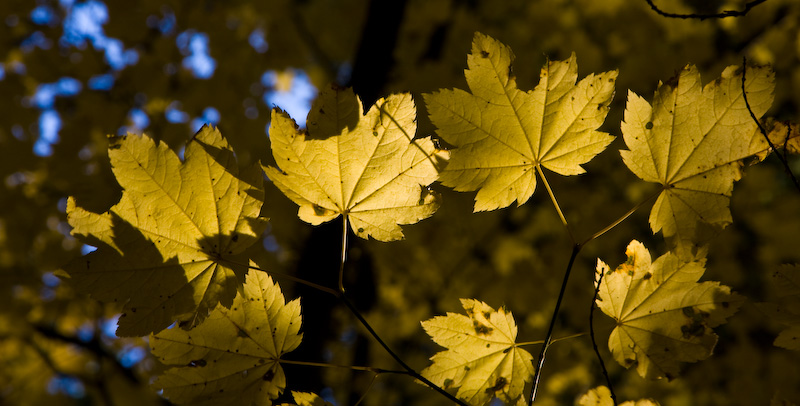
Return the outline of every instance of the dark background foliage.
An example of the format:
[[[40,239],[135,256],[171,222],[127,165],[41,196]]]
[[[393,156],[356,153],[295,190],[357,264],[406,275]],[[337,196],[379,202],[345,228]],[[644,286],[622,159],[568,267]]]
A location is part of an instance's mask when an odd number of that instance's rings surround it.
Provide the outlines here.
[[[465,87],[463,72],[473,33],[480,30],[511,46],[518,57],[513,68],[522,89],[533,88],[545,59],[563,59],[577,52],[580,74],[620,69],[616,98],[603,129],[617,136],[628,89],[650,98],[659,81],[666,81],[687,63],[696,64],[707,82],[746,56],[751,63],[772,63],[779,83],[770,116],[797,121],[800,102],[800,3],[793,0],[767,0],[739,18],[678,20],[657,15],[644,0],[404,0],[129,1],[5,0],[0,5],[0,404],[128,405],[165,404],[146,384],[162,367],[149,357],[143,339],[117,339],[113,334],[116,309],[77,295],[52,273],[85,250],[70,236],[65,214],[66,196],[74,196],[82,206],[102,212],[116,202],[121,192],[111,173],[106,152],[106,134],[144,131],[179,151],[203,121],[218,124],[244,164],[271,160],[266,132],[270,108],[280,105],[301,121],[315,90],[332,82],[353,87],[366,105],[392,92],[411,91],[419,104],[419,135],[434,134],[419,95],[444,87]],[[419,371],[438,348],[423,333],[419,321],[460,308],[458,298],[471,297],[511,309],[520,327],[520,341],[540,340],[544,336],[570,252],[570,242],[545,193],[538,193],[522,207],[472,215],[472,196],[438,188],[444,193],[443,206],[434,217],[406,229],[407,240],[390,244],[358,240],[352,246],[346,274],[346,288],[377,332]],[[780,326],[766,319],[752,303],[773,298],[765,277],[780,263],[800,262],[800,197],[776,160],[749,168],[735,189],[732,204],[734,222],[710,245],[707,279],[719,280],[751,299],[720,333],[720,341],[712,359],[687,366],[683,376],[674,382],[648,382],[613,363],[607,350],[602,350],[620,399],[652,397],[664,404],[752,405],[775,399],[800,402],[800,360],[798,354],[771,346]],[[334,287],[338,268],[340,222],[314,228],[297,220],[296,207],[269,184],[263,213],[272,219],[263,243],[252,250],[260,265]],[[578,177],[549,179],[579,240],[611,222],[653,191],[623,167],[617,151],[624,146],[619,138]],[[393,361],[364,332],[345,308],[324,294],[281,281],[288,298],[302,296],[305,341],[290,359],[395,368]],[[445,404],[445,399],[404,376],[382,376],[336,368],[288,367],[289,389],[314,391],[339,404],[398,405]],[[555,337],[587,332],[594,266],[598,256],[612,264],[621,262],[630,239],[641,239],[657,256],[664,252],[663,242],[647,227],[648,206],[583,250],[576,263]],[[541,405],[570,404],[582,392],[604,382],[587,336],[556,343],[549,352],[540,401]],[[705,13],[744,7],[741,1],[664,0],[656,4],[675,13]],[[602,318],[597,331],[603,342],[613,326]],[[797,159],[790,161],[795,174],[800,172]]]

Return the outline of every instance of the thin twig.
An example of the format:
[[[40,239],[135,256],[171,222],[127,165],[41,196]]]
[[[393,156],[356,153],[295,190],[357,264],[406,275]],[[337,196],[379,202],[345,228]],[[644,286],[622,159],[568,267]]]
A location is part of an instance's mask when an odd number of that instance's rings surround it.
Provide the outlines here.
[[[443,389],[418,373],[404,362],[382,339],[350,301],[343,294],[340,298],[351,312],[368,331],[370,334],[399,365],[409,373],[407,374],[422,382],[427,386],[435,390],[452,401],[461,406],[468,406],[468,405]]]
[[[358,320],[367,330],[370,334],[399,365],[408,372],[408,375],[412,376],[461,406],[468,406],[460,400],[440,387],[421,375],[408,365],[388,346],[346,296],[343,285],[343,272],[346,260],[347,242],[347,216],[343,216],[342,254],[341,254],[338,297]]]
[[[547,333],[541,350],[538,357],[535,367],[535,371],[532,388],[531,390],[530,403],[533,403],[537,392],[541,375],[541,371],[545,360],[545,354],[551,343],[552,335],[562,300],[564,296],[568,280],[575,260],[583,245],[575,244],[573,248],[571,256],[565,272],[558,298],[552,315]]]
[[[619,218],[610,224],[599,231],[595,233],[580,244],[582,246],[595,239],[612,229],[622,222],[626,219],[650,200],[659,195],[664,190],[662,189],[657,190],[657,191],[638,203],[632,208],[627,212]]]
[[[652,0],[645,0],[652,10],[663,17],[686,19],[697,19],[702,20],[714,18],[720,19],[730,17],[740,17],[746,15],[750,10],[767,1],[765,0],[754,0],[745,4],[744,9],[740,10],[726,10],[718,13],[704,14],[691,13],[689,14],[683,14],[664,12],[655,5]]]
[[[562,211],[552,190],[542,170],[540,165],[536,165],[536,170],[544,185],[559,216],[568,233],[573,244],[576,243],[574,236],[570,227]]]
[[[746,57],[743,57],[742,82],[742,91],[744,100],[751,117],[757,125],[759,130],[764,137],[770,147],[771,150],[776,152],[775,154],[781,162],[787,175],[792,181],[797,190],[800,191],[800,184],[795,176],[794,176],[788,163],[784,156],[778,153],[776,148],[770,139],[767,132],[752,110],[747,97],[745,86],[747,62]],[[788,134],[787,136],[787,142],[788,140]]]
[[[433,389],[457,404],[461,406],[468,406],[468,405],[421,375],[403,361],[383,340],[350,301],[345,297],[343,289],[339,291],[320,285],[289,275],[278,272],[265,270],[266,269],[248,265],[248,268],[291,280],[330,294],[341,300],[350,311],[367,330],[370,334],[384,349],[406,372],[394,372],[390,370],[381,370],[387,373],[401,373],[406,374],[422,382],[427,386]],[[342,253],[340,269],[343,269],[346,255]],[[344,242],[343,249],[346,244],[346,240],[343,239]],[[298,363],[293,361],[292,363]]]
[[[361,403],[366,397],[368,393],[374,385],[376,380],[379,375],[379,374],[376,373],[371,380],[370,383],[367,388],[359,399],[353,406],[357,406],[361,404]]]
[[[597,280],[597,281],[591,305],[589,319],[590,336],[593,348],[602,370],[602,372],[605,377],[608,389],[609,389],[612,400],[614,406],[617,406],[617,400],[610,377],[598,348],[594,332],[593,320],[593,316],[601,284],[604,275],[602,272]]]

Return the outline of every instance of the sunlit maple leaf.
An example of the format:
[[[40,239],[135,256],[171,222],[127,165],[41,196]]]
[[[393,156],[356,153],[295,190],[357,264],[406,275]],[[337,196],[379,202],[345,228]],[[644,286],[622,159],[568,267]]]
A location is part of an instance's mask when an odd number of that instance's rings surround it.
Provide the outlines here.
[[[268,405],[286,388],[286,377],[279,362],[282,355],[297,348],[302,339],[300,306],[299,299],[286,303],[280,288],[269,276],[262,272],[249,272],[242,292],[237,295],[229,310],[220,305],[197,327],[188,331],[177,328],[171,328],[149,337],[152,353],[163,363],[172,367],[157,378],[153,385],[163,390],[163,395],[174,403],[198,405]]]
[[[614,406],[615,404],[611,396],[610,390],[605,386],[600,386],[590,390],[579,398],[576,403],[577,406]],[[659,403],[649,399],[639,399],[641,400],[623,402],[618,406],[659,406]]]
[[[658,85],[652,105],[633,92],[629,92],[624,119],[621,127],[625,142],[629,149],[621,151],[622,159],[631,171],[645,181],[660,183],[664,189],[651,210],[650,222],[653,232],[662,231],[665,238],[672,240],[680,255],[698,241],[698,222],[724,227],[732,221],[729,206],[734,181],[741,178],[742,159],[762,153],[769,148],[746,107],[742,91],[742,70],[734,66],[726,68],[719,79],[702,87],[699,72],[690,64],[674,80]],[[773,102],[774,74],[770,68],[748,66],[746,73],[746,88],[748,101],[756,117],[761,117]]]
[[[496,311],[486,303],[472,299],[460,299],[467,315],[451,313],[422,322],[422,326],[433,341],[448,349],[435,354],[430,360],[434,363],[420,372],[423,376],[444,389],[457,389],[456,396],[472,405],[483,405],[496,397],[510,404],[520,401],[525,384],[532,379],[533,372],[532,357],[530,353],[516,345],[517,327],[511,313],[502,308]]]
[[[771,275],[770,281],[774,287],[778,297],[776,302],[759,303],[759,308],[774,320],[786,325],[786,328],[782,330],[773,343],[777,346],[797,351],[800,350],[800,265],[796,265],[790,266],[786,265],[781,267]]]
[[[280,406],[333,406],[331,403],[327,402],[318,395],[314,393],[292,391],[293,400],[297,403],[294,405],[285,403]]]
[[[514,56],[509,47],[486,35],[475,33],[465,75],[471,93],[458,89],[444,89],[424,96],[431,120],[438,128],[437,135],[456,147],[449,163],[440,177],[442,183],[459,191],[477,191],[474,211],[492,210],[508,206],[516,200],[519,206],[530,198],[536,186],[536,171],[543,167],[562,175],[573,175],[585,172],[581,166],[603,151],[614,137],[596,130],[605,120],[613,94],[617,71],[589,75],[577,83],[577,62],[574,54],[566,61],[550,61],[541,71],[539,84],[531,92],[518,89],[511,67]]]
[[[287,114],[277,109],[273,111],[270,132],[272,151],[279,168],[263,167],[266,174],[283,193],[300,206],[298,215],[302,220],[315,225],[332,220],[341,215],[346,217],[355,233],[362,238],[372,237],[383,242],[404,238],[399,224],[412,224],[432,215],[440,205],[440,196],[427,187],[438,178],[438,168],[447,157],[446,152],[438,150],[429,138],[413,139],[416,129],[416,110],[410,94],[393,95],[379,100],[363,117],[361,103],[350,89],[326,89],[313,106],[308,118],[308,131],[301,131]]]
[[[740,306],[743,298],[717,282],[697,282],[704,272],[705,258],[700,258],[690,262],[683,262],[675,254],[667,253],[652,263],[650,254],[641,242],[631,241],[626,251],[627,261],[612,271],[608,265],[598,259],[597,276],[603,275],[596,304],[605,314],[615,319],[617,325],[609,337],[608,346],[615,360],[626,368],[635,367],[641,376],[653,379],[665,377],[671,379],[678,375],[680,362],[694,362],[709,357],[718,339],[712,328],[724,323]]]
[[[216,128],[203,127],[185,147],[185,163],[163,143],[157,143],[147,136],[130,135],[109,137],[109,155],[114,173],[123,190],[121,200],[106,213],[98,214],[83,210],[70,198],[67,211],[73,235],[85,243],[99,247],[96,251],[74,261],[64,268],[76,289],[102,301],[125,304],[116,334],[123,336],[137,336],[159,331],[179,319],[186,326],[196,325],[219,303],[230,306],[247,270],[247,260],[242,258],[241,265],[229,261],[259,239],[268,221],[258,216],[263,202],[263,181],[259,167],[255,165],[240,174],[231,148]]]

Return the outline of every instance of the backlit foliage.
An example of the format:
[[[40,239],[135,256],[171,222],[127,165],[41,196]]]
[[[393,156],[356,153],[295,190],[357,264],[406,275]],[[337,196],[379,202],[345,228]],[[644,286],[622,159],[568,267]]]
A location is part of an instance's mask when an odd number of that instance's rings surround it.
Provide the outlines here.
[[[540,374],[536,405],[611,405],[613,392],[622,404],[800,404],[796,264],[800,262],[800,186],[796,186],[800,92],[800,2],[766,0],[740,18],[686,20],[661,17],[644,1],[481,0],[192,2],[188,1],[0,1],[0,312],[0,404],[103,405],[225,404],[334,405],[528,404],[541,345],[553,320],[553,339]],[[668,12],[705,14],[743,7],[744,2],[653,2]],[[553,314],[566,267],[572,270],[558,314]],[[599,261],[600,286],[590,283],[597,257],[623,265],[613,268]],[[598,355],[589,336],[590,306],[595,333]],[[629,247],[626,262],[619,249],[635,239]],[[609,379],[598,366],[603,358]]]

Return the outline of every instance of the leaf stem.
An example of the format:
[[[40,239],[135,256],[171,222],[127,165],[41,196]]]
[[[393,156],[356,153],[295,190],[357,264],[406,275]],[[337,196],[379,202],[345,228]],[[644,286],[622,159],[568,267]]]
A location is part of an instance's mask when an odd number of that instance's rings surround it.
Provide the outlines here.
[[[308,286],[315,289],[332,295],[336,297],[341,296],[341,293],[333,289],[284,273],[276,271],[272,271],[251,265],[246,265],[223,259],[222,261],[239,266],[245,266],[249,269],[266,273],[274,277],[288,280]]]
[[[552,339],[551,344],[564,340],[581,337],[586,335],[589,333],[583,332],[566,336]],[[533,341],[518,343],[516,345],[517,347],[533,345],[543,344],[545,340],[537,340]]]
[[[752,110],[747,97],[745,86],[747,62],[746,57],[743,57],[742,80],[742,85],[741,85],[744,101],[748,111],[751,117],[758,127],[759,130],[764,137],[770,147],[770,149],[776,152],[775,154],[783,165],[785,173],[789,176],[797,190],[800,191],[800,183],[793,173],[785,157],[777,153],[777,149],[770,139],[767,132]]]
[[[617,400],[610,377],[598,348],[594,332],[593,317],[596,306],[596,302],[598,297],[601,284],[604,274],[602,273],[598,277],[591,304],[589,318],[590,335],[593,348],[600,365],[603,374],[606,380],[607,386],[609,389],[611,398],[614,406],[617,406]]]
[[[540,165],[536,164],[536,170],[544,185],[558,214],[563,224],[568,232],[572,242],[575,243],[576,241],[573,234],[571,229],[563,213],[551,188],[548,182]]]
[[[632,208],[624,214],[619,218],[610,224],[583,241],[580,245],[583,246],[589,242],[599,237],[612,229],[621,223],[625,220],[636,211],[649,201],[660,194],[664,190],[662,188],[653,193],[643,200],[638,203]]]
[[[377,374],[382,373],[386,373],[408,375],[408,372],[403,370],[389,370],[375,367],[361,366],[341,365],[339,364],[323,363],[304,361],[290,360],[281,359],[279,362],[282,364],[286,364],[317,367],[328,368],[342,368],[360,371],[372,372]]]
[[[342,239],[342,243],[339,273],[338,284],[339,292],[343,295],[345,291],[343,283],[344,273],[344,268],[346,260],[347,245],[348,223],[348,216],[343,214]]]
[[[555,307],[552,315],[547,333],[541,350],[538,357],[535,367],[535,371],[532,388],[531,390],[530,403],[534,402],[536,394],[537,393],[541,375],[541,371],[545,360],[545,354],[551,343],[554,328],[557,318],[561,303],[565,294],[567,283],[576,258],[582,247],[580,244],[575,244],[573,247],[569,262],[567,266]]]

